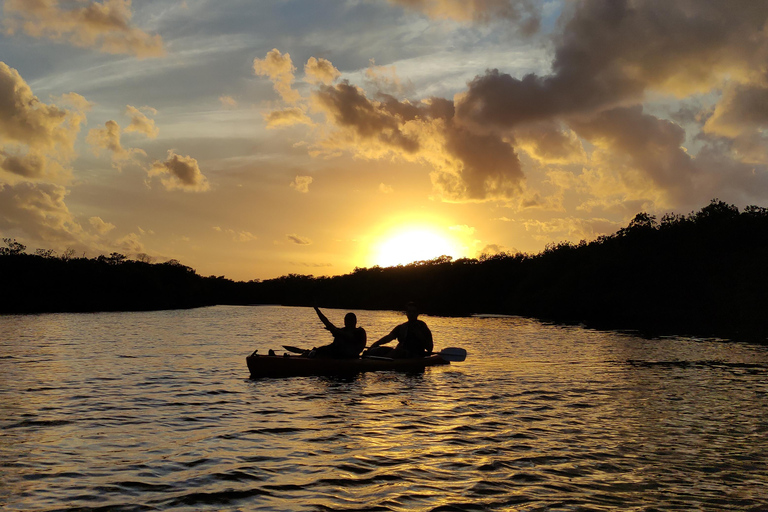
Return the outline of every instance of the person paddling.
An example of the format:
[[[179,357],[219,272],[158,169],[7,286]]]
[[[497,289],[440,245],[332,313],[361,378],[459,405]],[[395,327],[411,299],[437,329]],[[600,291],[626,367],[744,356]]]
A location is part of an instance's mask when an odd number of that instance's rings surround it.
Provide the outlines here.
[[[418,318],[419,313],[415,303],[409,302],[406,307],[407,322],[396,326],[391,332],[372,344],[370,348],[364,355],[387,357],[399,359],[425,357],[433,351],[433,339],[432,334],[426,323]],[[380,346],[397,339],[398,343],[395,348]]]
[[[357,358],[365,347],[367,340],[366,331],[361,327],[357,327],[357,319],[355,314],[351,312],[346,314],[344,318],[344,328],[339,328],[329,321],[327,317],[320,311],[318,307],[313,307],[318,316],[325,326],[326,329],[330,331],[334,338],[331,344],[315,348],[310,351],[308,356],[315,358],[329,358],[338,359]]]

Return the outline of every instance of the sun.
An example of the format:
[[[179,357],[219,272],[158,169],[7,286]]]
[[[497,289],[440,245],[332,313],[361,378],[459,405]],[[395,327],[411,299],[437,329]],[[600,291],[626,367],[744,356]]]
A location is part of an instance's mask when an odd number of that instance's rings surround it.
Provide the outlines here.
[[[441,234],[437,230],[426,228],[404,228],[385,236],[375,249],[375,264],[384,267],[403,265],[417,261],[429,260],[444,255],[455,257],[459,257],[461,251],[459,245],[449,237]]]

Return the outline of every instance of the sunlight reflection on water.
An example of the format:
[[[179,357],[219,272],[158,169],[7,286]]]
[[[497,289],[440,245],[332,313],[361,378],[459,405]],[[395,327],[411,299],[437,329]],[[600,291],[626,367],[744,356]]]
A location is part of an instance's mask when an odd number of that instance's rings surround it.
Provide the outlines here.
[[[440,347],[461,346],[470,351],[467,361],[414,374],[380,372],[345,378],[248,379],[244,356],[286,344],[309,347],[330,341],[310,308],[216,307],[188,311],[0,317],[0,396],[3,406],[0,416],[0,505],[5,510],[515,510],[766,510],[768,478],[763,466],[768,454],[767,350],[763,347],[684,338],[644,339],[632,335],[549,325],[522,318],[426,318]],[[374,341],[402,320],[402,314],[359,310],[358,319]],[[344,311],[328,310],[328,317],[340,324]]]

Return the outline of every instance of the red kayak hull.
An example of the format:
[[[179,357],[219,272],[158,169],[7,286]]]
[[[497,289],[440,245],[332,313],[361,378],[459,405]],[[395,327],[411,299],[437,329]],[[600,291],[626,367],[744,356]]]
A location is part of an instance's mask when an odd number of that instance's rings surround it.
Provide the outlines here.
[[[252,378],[324,375],[348,375],[371,371],[401,371],[405,372],[420,371],[427,367],[450,364],[438,354],[423,358],[409,359],[364,358],[354,359],[320,359],[289,355],[282,356],[252,355],[245,358]]]

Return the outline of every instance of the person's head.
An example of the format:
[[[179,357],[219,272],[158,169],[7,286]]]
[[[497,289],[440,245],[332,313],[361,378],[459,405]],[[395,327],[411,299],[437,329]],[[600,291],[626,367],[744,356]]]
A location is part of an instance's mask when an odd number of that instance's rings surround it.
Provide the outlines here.
[[[350,312],[345,315],[344,320],[345,327],[355,328],[357,320],[355,315],[354,313]]]
[[[410,302],[406,304],[405,313],[409,321],[413,321],[417,319],[419,314],[418,308],[416,306],[414,302]]]

